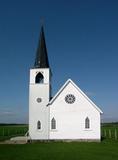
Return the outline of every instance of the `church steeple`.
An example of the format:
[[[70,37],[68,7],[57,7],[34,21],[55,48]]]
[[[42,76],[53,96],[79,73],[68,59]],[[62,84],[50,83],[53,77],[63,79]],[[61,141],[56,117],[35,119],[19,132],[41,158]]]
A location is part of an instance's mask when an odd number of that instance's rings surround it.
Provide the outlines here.
[[[43,25],[41,28],[40,37],[37,50],[36,55],[35,61],[34,68],[49,68],[49,63],[48,58],[46,45],[44,32]]]

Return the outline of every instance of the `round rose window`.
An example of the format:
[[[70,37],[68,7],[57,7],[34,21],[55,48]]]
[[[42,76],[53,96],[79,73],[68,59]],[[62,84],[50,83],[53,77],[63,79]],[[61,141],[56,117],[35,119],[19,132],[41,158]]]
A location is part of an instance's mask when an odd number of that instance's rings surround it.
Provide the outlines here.
[[[41,98],[37,98],[37,102],[39,103],[43,101],[42,100]]]
[[[75,102],[75,96],[71,94],[67,94],[69,95],[66,95],[65,99],[66,103],[67,103],[71,104]]]

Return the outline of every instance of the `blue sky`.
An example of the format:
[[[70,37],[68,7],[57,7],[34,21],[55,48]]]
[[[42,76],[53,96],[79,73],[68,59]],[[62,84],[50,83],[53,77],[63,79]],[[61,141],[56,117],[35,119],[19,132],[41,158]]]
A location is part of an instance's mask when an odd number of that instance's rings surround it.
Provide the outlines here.
[[[53,75],[52,80],[53,96],[69,77],[103,110],[104,114],[101,118],[105,121],[118,121],[118,54],[118,0],[69,0],[71,1],[61,0],[57,1],[53,0],[42,0],[44,1],[36,0],[1,0],[0,3],[0,76],[0,122],[26,123],[28,120],[28,96],[29,74],[29,69],[33,66],[40,32],[40,21],[43,16],[44,22],[45,34],[48,52],[49,60]]]

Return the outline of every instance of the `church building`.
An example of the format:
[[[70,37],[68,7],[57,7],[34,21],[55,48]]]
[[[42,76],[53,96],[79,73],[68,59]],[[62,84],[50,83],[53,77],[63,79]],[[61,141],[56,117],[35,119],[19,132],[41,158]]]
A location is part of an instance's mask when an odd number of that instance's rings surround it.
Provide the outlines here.
[[[38,45],[35,61],[33,68],[30,69],[30,73],[29,96],[29,136],[31,140],[50,140],[81,141],[101,141],[101,122],[100,117],[102,113],[99,107],[97,107],[79,87],[69,78],[52,99],[51,92],[51,70],[49,65],[48,56],[47,52],[45,39],[43,25],[41,28],[39,44]]]

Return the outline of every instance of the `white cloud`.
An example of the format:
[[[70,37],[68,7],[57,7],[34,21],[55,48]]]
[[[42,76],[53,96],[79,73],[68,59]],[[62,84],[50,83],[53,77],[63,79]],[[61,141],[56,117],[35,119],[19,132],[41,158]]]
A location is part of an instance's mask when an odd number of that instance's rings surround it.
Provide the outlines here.
[[[0,111],[0,116],[2,116],[3,114],[3,116],[7,115],[8,116],[12,116],[16,114],[17,113],[15,113],[11,111]]]

